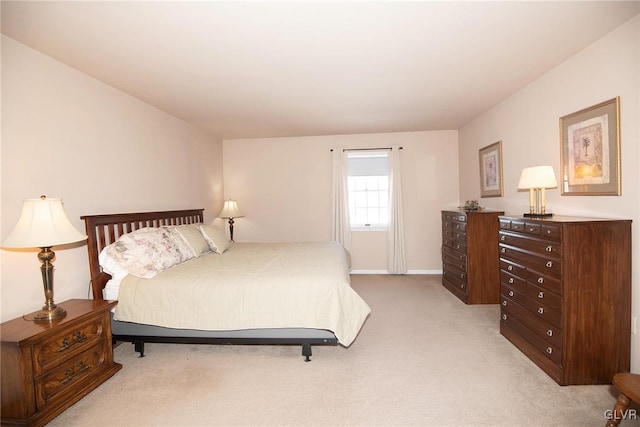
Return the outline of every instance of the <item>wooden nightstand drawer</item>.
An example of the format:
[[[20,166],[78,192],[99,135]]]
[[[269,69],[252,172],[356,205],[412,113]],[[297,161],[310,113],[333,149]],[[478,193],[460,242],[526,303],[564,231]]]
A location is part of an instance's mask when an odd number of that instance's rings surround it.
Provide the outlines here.
[[[74,393],[79,387],[83,387],[87,378],[91,377],[97,371],[103,369],[106,354],[111,343],[104,340],[93,347],[66,361],[56,368],[46,373],[41,377],[36,380],[36,395],[38,408],[57,399],[64,399],[67,394]]]
[[[105,322],[109,321],[109,317],[103,316],[84,323],[63,328],[57,333],[34,345],[33,350],[34,370],[37,377],[47,370],[55,366],[63,360],[87,349],[100,341],[105,339],[104,332],[106,328]]]

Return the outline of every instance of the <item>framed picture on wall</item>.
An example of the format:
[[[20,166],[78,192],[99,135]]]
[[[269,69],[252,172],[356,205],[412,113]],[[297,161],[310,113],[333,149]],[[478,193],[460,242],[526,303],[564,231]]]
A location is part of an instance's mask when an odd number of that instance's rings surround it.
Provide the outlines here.
[[[499,197],[503,196],[503,178],[502,155],[502,142],[498,141],[479,150],[480,181],[481,197]]]
[[[561,195],[621,195],[621,180],[620,170],[621,166],[620,147],[619,112],[619,97],[612,99],[560,118],[561,163],[562,173]]]

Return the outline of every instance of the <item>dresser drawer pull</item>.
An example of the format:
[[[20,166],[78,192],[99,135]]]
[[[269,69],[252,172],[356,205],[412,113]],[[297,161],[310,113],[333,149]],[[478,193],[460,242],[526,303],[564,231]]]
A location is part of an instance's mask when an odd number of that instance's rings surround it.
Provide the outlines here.
[[[465,274],[463,273],[461,273],[460,276],[461,279],[464,279],[465,278]]]
[[[75,368],[70,368],[65,371],[66,379],[62,380],[62,384],[65,384],[71,381],[77,376],[81,374],[83,372],[89,369],[90,369],[90,365],[85,365],[84,362],[81,361],[76,364],[77,370],[73,369]]]
[[[551,347],[547,347],[546,351],[548,354],[552,354],[553,350]]]
[[[544,249],[548,252],[552,252],[552,248],[553,249],[551,245],[548,246]]]
[[[513,278],[509,278],[508,282],[511,284],[515,283],[514,282],[514,279]]]
[[[500,240],[503,241],[507,240],[506,239],[506,236],[502,235],[501,237],[500,235]]]
[[[70,336],[64,338],[62,342],[62,346],[58,350],[58,352],[62,352],[86,340],[87,338],[86,334],[80,331],[76,331]]]
[[[507,305],[507,301],[505,300],[503,300],[502,305],[505,306]]]
[[[514,295],[514,292],[513,291],[509,291],[508,295],[511,297],[515,296]]]
[[[538,298],[540,299],[544,299],[544,292],[542,291],[541,290],[538,294]]]
[[[540,277],[537,279],[537,281],[539,284],[543,284],[544,282],[544,278]]]
[[[539,307],[537,311],[540,314],[544,314],[544,309],[543,307]]]
[[[551,268],[553,266],[553,262],[551,261],[547,261],[546,266],[547,268]]]
[[[461,284],[460,287],[462,289],[464,289],[464,284]]]
[[[458,243],[456,246],[456,249],[460,249],[460,245]]]
[[[503,320],[507,320],[507,315],[505,314],[503,314],[502,317]]]
[[[500,252],[504,254],[505,252],[506,254],[506,248],[501,248]]]
[[[550,337],[554,336],[553,335],[553,331],[550,329],[548,330],[547,330],[546,334]]]
[[[509,271],[513,271],[513,266],[511,265],[509,265],[507,269]]]
[[[535,232],[536,230],[536,228],[534,227],[530,227],[529,230],[529,232]]]

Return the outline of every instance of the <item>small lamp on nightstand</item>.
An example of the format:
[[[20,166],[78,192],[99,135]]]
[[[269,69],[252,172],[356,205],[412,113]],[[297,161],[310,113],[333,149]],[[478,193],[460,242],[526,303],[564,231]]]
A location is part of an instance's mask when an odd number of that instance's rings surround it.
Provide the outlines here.
[[[240,210],[238,206],[236,201],[231,199],[224,202],[224,207],[218,217],[228,219],[229,226],[230,230],[230,241],[234,242],[233,237],[233,230],[234,218],[244,217],[243,213]]]
[[[42,262],[41,269],[45,298],[45,305],[34,315],[33,320],[51,320],[61,318],[66,315],[66,311],[54,303],[53,296],[53,266],[52,262],[56,254],[51,250],[52,246],[78,242],[87,239],[87,236],[79,232],[70,222],[64,211],[61,199],[47,198],[41,195],[40,199],[28,199],[24,201],[22,212],[17,224],[13,231],[2,243],[2,247],[9,248],[32,248],[37,247],[42,248],[37,257]]]
[[[523,169],[517,189],[529,189],[529,198],[530,212],[523,215],[526,217],[551,217],[553,214],[546,212],[546,203],[545,188],[557,188],[557,183],[552,166],[536,166]]]

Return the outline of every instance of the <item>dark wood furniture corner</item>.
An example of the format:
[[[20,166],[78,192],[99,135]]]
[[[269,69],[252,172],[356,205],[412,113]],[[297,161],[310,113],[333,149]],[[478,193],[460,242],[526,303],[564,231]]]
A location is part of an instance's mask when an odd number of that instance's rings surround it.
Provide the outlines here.
[[[614,408],[608,415],[608,420],[605,427],[614,427],[619,425],[621,421],[626,419],[633,420],[640,420],[640,416],[635,410],[628,411],[632,401],[640,405],[640,374],[622,373],[618,373],[614,375],[613,384],[620,393]]]
[[[114,362],[111,337],[110,310],[118,303],[113,301],[73,299],[60,304],[67,312],[67,316],[53,321],[33,322],[28,315],[0,324],[1,350],[1,425],[41,426],[47,423],[116,373],[123,366]]]
[[[631,221],[557,216],[547,219],[501,216],[500,221],[501,310],[500,332],[560,385],[611,384],[614,374],[630,370],[631,313]]]
[[[500,300],[500,281],[498,248],[499,216],[505,213],[501,211],[482,210],[476,211],[454,210],[442,210],[442,256],[443,268],[442,285],[467,304],[498,304]]]

